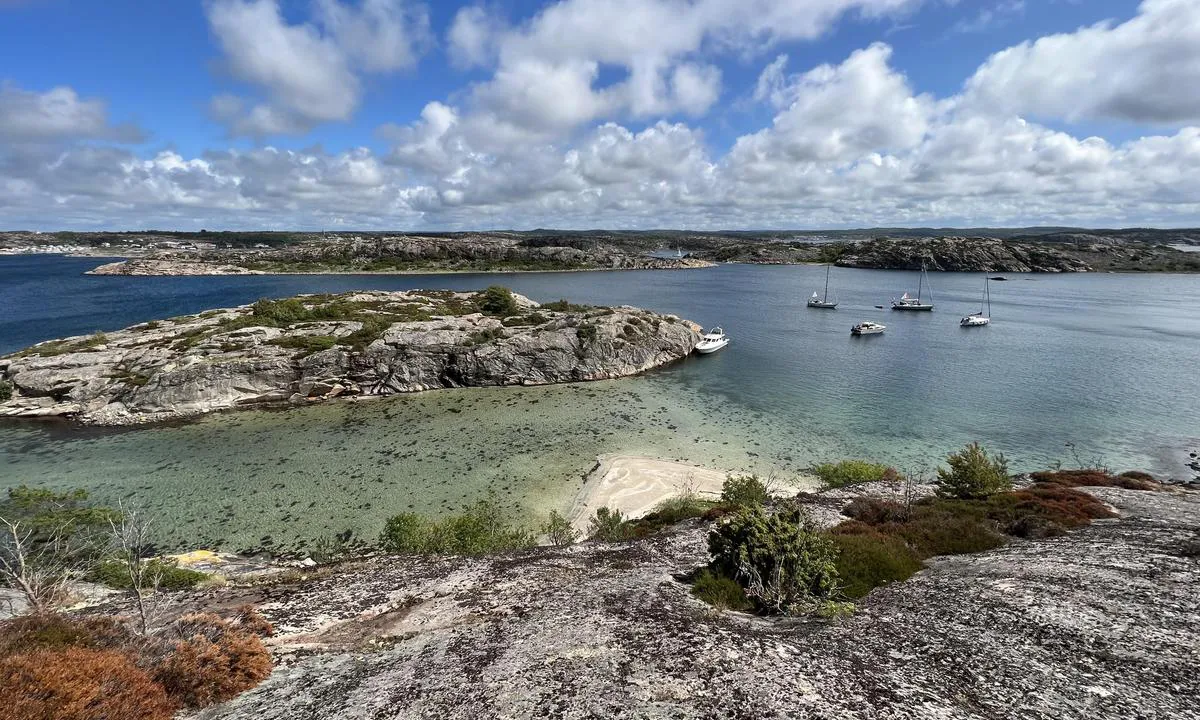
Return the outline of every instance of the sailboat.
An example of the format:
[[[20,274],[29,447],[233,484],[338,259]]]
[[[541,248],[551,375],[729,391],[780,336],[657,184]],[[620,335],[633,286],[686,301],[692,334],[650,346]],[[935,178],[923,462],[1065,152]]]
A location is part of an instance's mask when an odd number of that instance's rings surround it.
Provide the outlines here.
[[[807,302],[807,307],[811,308],[828,309],[836,309],[838,302],[835,300],[831,302],[828,297],[829,281],[831,265],[827,263],[827,270],[824,297],[819,297],[815,290]]]
[[[682,252],[681,247],[677,246],[676,255],[677,258],[681,258],[683,257],[683,253]]]
[[[967,327],[985,326],[990,324],[990,297],[989,278],[985,277],[985,285],[980,312],[967,315],[960,320],[960,326]]]
[[[922,298],[922,293],[924,285],[927,281],[927,273],[925,263],[922,261],[921,272],[919,279],[918,293],[915,298],[909,296],[906,291],[899,300],[892,301],[892,310],[915,311],[931,311],[934,307],[932,301],[932,289],[930,289],[929,300],[925,302]]]

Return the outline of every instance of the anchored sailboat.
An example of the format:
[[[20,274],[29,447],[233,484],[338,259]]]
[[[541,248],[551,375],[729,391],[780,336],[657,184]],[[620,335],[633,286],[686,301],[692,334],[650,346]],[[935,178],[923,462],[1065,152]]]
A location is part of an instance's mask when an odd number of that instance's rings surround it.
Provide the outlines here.
[[[838,302],[835,300],[831,302],[828,295],[829,283],[831,264],[827,264],[827,270],[824,296],[819,298],[815,290],[813,294],[808,300],[806,305],[810,308],[829,309],[836,309]]]
[[[985,277],[985,285],[980,312],[971,314],[964,317],[960,320],[960,326],[967,327],[985,326],[990,324],[990,297],[989,278]]]
[[[925,264],[923,260],[919,280],[918,293],[915,298],[909,297],[906,291],[900,299],[892,301],[892,309],[906,311],[930,311],[933,309],[932,294],[932,288],[930,288],[928,301],[922,300],[922,292],[927,280],[927,273]]]

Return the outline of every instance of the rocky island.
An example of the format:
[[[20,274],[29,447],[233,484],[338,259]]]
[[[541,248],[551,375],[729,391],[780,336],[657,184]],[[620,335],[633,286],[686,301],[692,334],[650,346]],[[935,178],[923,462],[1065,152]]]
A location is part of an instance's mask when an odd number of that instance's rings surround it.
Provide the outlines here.
[[[338,295],[307,295],[140,324],[119,331],[44,342],[0,359],[0,416],[71,418],[85,424],[122,425],[166,420],[233,408],[307,403],[336,397],[379,396],[461,386],[531,385],[606,379],[632,375],[681,359],[691,351],[699,337],[693,323],[631,307],[606,308],[575,305],[562,301],[542,305],[497,286],[476,294],[445,291],[355,292]]]
[[[105,264],[89,272],[98,275],[206,275],[261,274],[455,272],[555,271],[572,270],[681,269],[711,266],[712,262],[691,258],[661,258],[597,239],[525,237],[509,233],[459,234],[449,237],[418,235],[392,235],[307,238],[276,247],[220,248],[190,244],[186,247],[159,248],[141,257]]]

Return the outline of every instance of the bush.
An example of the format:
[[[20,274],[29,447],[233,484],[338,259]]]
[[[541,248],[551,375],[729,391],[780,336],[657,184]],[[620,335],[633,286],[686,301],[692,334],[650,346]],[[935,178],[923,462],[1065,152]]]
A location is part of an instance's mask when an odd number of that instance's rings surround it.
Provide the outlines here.
[[[842,514],[853,519],[872,525],[891,522],[903,522],[909,518],[909,510],[900,503],[879,498],[863,497],[854,499],[842,510]]]
[[[1034,472],[1030,478],[1039,483],[1049,483],[1067,487],[1117,487],[1126,489],[1151,491],[1159,490],[1163,487],[1148,473],[1137,471],[1127,471],[1118,476],[1114,476],[1106,471],[1099,469],[1079,469],[1075,470],[1065,470]]]
[[[765,505],[769,499],[769,495],[766,485],[755,475],[731,476],[726,478],[722,485],[721,504],[731,508],[753,507]]]
[[[598,331],[595,325],[588,323],[583,323],[577,327],[576,334],[581,343],[590,343],[596,340],[598,336]]]
[[[819,606],[838,591],[835,548],[829,538],[817,532],[805,514],[799,508],[768,514],[761,508],[743,508],[728,521],[718,526],[710,533],[708,541],[712,568],[720,574],[734,578],[742,585],[761,611],[792,614],[809,610]]]
[[[541,308],[546,310],[558,312],[583,312],[592,308],[591,306],[579,304],[573,304],[564,298],[560,300],[541,304]]]
[[[676,524],[684,520],[701,517],[712,507],[712,503],[701,500],[692,492],[686,492],[681,495],[667,498],[659,502],[645,517],[633,522],[639,523],[645,520],[651,520],[657,529],[663,527]]]
[[[284,326],[303,321],[312,319],[312,314],[306,307],[302,301],[296,298],[274,300],[263,298],[252,304],[252,316],[266,324]]]
[[[857,534],[832,534],[831,538],[837,549],[837,572],[842,584],[843,596],[853,599],[864,597],[874,588],[892,582],[903,581],[922,568],[921,558],[900,539],[876,533]]]
[[[12,399],[14,386],[11,382],[0,380],[0,402],[6,402]]]
[[[959,452],[950,454],[947,458],[949,469],[939,467],[937,471],[938,477],[936,488],[937,495],[946,498],[969,499],[983,498],[1011,488],[1006,461],[1002,455],[991,456],[977,443],[972,443]]]
[[[458,554],[475,555],[527,547],[535,544],[535,537],[527,529],[511,525],[507,520],[498,502],[489,498],[465,507],[462,512],[437,522],[412,513],[403,513],[388,519],[381,537],[381,545],[387,552],[419,554]]]
[[[60,650],[71,647],[94,649],[119,649],[131,641],[132,635],[128,626],[114,618],[105,616],[77,617],[56,613],[45,613],[18,617],[0,622],[0,657],[42,650]]]
[[[827,488],[838,488],[865,483],[883,480],[895,475],[895,470],[886,465],[859,460],[844,460],[836,463],[824,463],[815,467],[814,471],[821,483]]]
[[[717,574],[705,567],[696,573],[691,590],[691,594],[701,600],[719,609],[728,610],[748,610],[753,607],[743,588],[734,580],[725,576]]]
[[[214,615],[201,614],[182,616],[175,625],[181,638],[171,653],[154,670],[154,677],[172,699],[185,706],[195,708],[204,707],[227,700],[257,685],[270,674],[272,665],[270,656],[259,637],[250,629],[262,629],[264,621],[255,613],[244,628]]]
[[[208,578],[208,574],[185,568],[180,568],[174,561],[156,558],[146,561],[145,576],[148,584],[154,584],[149,581],[158,575],[158,587],[162,590],[183,590],[192,588],[202,581]],[[94,580],[114,589],[127,590],[133,589],[128,566],[124,560],[116,559],[103,561],[96,567],[93,574]]]
[[[503,286],[494,285],[485,289],[482,294],[482,298],[479,303],[481,310],[488,315],[500,317],[514,316],[520,312],[520,308],[511,291]]]
[[[56,650],[42,650],[0,658],[0,697],[4,698],[4,717],[10,720],[115,720],[120,719],[169,720],[177,707],[168,697],[163,687],[157,684],[123,652],[71,647]]]
[[[281,347],[300,350],[310,354],[330,349],[339,344],[339,339],[333,336],[321,335],[299,335],[295,336],[288,336],[270,340],[269,344]]]
[[[552,510],[546,523],[542,525],[541,530],[553,545],[560,546],[573,544],[579,539],[580,533],[574,529],[566,518],[556,511]]]
[[[597,509],[593,517],[590,521],[588,535],[590,539],[606,542],[618,542],[628,540],[634,537],[633,529],[619,509],[613,509],[602,507]]]

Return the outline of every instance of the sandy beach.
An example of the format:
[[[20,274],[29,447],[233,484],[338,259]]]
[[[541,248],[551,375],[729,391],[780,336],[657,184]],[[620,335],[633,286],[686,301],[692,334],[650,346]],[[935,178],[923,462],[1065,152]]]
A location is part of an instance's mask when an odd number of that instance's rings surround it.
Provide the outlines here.
[[[573,527],[586,534],[590,520],[598,508],[607,507],[620,510],[627,518],[636,518],[648,514],[661,501],[690,491],[703,499],[718,499],[728,472],[640,456],[613,454],[599,456],[597,467],[590,473],[571,510],[570,517]],[[783,495],[816,488],[817,482],[812,478],[790,478],[768,482],[773,493]]]

